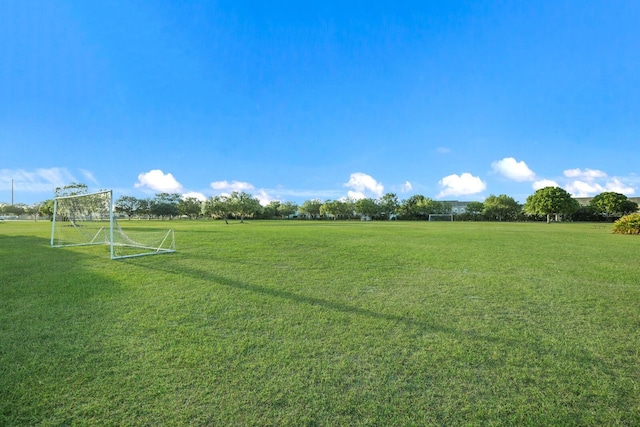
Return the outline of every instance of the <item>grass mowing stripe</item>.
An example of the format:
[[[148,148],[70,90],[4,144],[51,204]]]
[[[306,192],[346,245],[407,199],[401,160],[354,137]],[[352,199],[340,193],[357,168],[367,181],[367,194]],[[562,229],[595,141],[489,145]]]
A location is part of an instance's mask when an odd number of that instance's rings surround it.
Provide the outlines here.
[[[330,424],[371,425],[485,424],[506,425],[630,425],[640,423],[638,329],[640,295],[634,236],[617,236],[588,224],[567,224],[291,222],[250,222],[245,225],[203,221],[172,221],[178,253],[110,262],[105,247],[48,248],[48,223],[5,223],[0,228],[0,425],[98,424],[102,425],[143,424],[200,425],[220,424],[301,425]],[[169,222],[123,221],[122,228],[167,228]]]

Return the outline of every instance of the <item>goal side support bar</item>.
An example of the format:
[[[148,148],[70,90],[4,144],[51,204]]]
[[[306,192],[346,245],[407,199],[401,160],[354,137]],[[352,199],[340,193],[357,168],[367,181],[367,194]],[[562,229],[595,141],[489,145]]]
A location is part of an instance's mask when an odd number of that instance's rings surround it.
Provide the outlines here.
[[[162,246],[171,235],[171,239],[174,239],[174,232],[171,228],[166,234],[158,247],[139,245],[126,244],[120,245],[111,243],[111,260],[137,257],[151,255],[166,253],[172,253],[177,251],[171,248],[162,248]],[[135,254],[114,256],[114,246],[132,247],[149,250],[149,252]]]

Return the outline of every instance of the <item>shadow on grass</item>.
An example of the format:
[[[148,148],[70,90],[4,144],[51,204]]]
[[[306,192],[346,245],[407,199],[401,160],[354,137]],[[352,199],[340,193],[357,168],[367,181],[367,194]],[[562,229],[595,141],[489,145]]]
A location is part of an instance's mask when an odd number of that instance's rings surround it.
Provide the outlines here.
[[[344,314],[369,318],[393,323],[402,324],[419,332],[416,336],[426,333],[444,334],[452,337],[461,342],[481,343],[497,345],[503,348],[518,348],[535,356],[546,356],[563,359],[572,364],[578,363],[583,366],[588,367],[598,366],[602,371],[614,376],[613,370],[605,361],[579,349],[568,351],[567,347],[560,349],[535,341],[489,335],[471,330],[465,330],[436,323],[416,317],[389,313],[384,313],[338,301],[306,295],[253,283],[249,283],[209,272],[198,268],[189,267],[179,264],[179,257],[174,258],[165,258],[166,262],[146,266],[147,268],[160,270],[165,273],[191,277],[198,280],[205,280],[226,287],[311,306],[316,306]]]
[[[100,411],[106,411],[117,403],[106,401],[100,394],[103,378],[118,366],[118,355],[110,341],[110,336],[121,322],[104,301],[110,301],[112,296],[123,294],[122,286],[106,274],[101,274],[84,267],[87,263],[94,263],[96,252],[76,251],[50,247],[50,240],[14,230],[15,234],[0,234],[0,379],[0,425],[70,425],[81,420],[87,407],[95,408]],[[105,262],[110,262],[106,251]]]

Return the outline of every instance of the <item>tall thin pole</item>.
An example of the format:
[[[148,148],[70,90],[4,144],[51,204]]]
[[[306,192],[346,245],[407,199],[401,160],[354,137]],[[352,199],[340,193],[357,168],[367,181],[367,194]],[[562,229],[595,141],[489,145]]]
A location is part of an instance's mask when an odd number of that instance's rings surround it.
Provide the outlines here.
[[[110,257],[113,261],[114,257],[114,235],[113,231],[114,225],[113,202],[112,203],[113,195],[113,190],[109,190],[109,206],[110,228],[110,237],[109,235],[110,243]]]
[[[11,183],[11,204],[13,207],[14,203],[14,181],[12,178]]]
[[[57,210],[58,198],[54,199],[54,205],[52,223],[51,242],[51,247],[54,247],[55,231],[55,227]]]

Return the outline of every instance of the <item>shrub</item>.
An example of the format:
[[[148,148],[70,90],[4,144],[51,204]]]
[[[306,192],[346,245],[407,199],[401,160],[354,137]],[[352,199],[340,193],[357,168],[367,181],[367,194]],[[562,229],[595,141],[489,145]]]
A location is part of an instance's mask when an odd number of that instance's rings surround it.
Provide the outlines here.
[[[624,216],[618,220],[614,222],[613,232],[619,234],[640,234],[640,213],[633,213]]]

